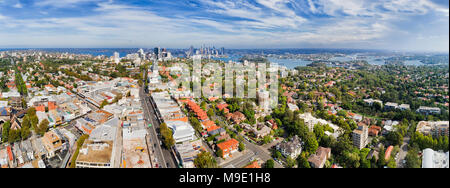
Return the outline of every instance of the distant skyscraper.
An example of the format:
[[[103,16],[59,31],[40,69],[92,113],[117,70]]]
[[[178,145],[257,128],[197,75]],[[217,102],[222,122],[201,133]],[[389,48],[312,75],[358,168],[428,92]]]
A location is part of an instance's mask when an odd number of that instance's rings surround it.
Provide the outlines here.
[[[143,49],[141,48],[138,52],[140,57],[143,59],[145,59],[145,54]]]
[[[114,52],[114,61],[115,63],[119,63],[120,61],[120,54],[118,52]]]
[[[154,52],[156,59],[159,59],[161,54],[161,48],[159,47],[155,47],[154,50]]]

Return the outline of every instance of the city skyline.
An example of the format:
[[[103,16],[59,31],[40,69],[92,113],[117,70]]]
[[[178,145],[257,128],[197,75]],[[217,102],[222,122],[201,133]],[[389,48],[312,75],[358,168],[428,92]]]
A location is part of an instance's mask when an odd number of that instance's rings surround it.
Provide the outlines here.
[[[299,0],[295,1],[285,0],[215,1],[211,0],[169,1],[157,2],[151,1],[73,0],[44,0],[40,1],[24,0],[0,0],[0,48],[99,48],[165,46],[169,48],[186,48],[190,45],[199,46],[203,44],[212,44],[217,47],[237,49],[313,48],[376,49],[406,51],[430,51],[449,52],[449,2],[444,0],[385,0],[375,1],[363,0],[359,1],[353,0]]]

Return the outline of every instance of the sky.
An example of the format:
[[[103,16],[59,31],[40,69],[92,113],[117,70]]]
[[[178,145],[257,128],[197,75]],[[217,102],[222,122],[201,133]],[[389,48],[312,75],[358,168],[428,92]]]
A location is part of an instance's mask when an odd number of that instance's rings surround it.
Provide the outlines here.
[[[70,0],[0,0],[0,48],[122,48],[135,47],[150,48],[156,46],[171,48],[187,48],[192,45],[198,47],[202,45],[231,48],[329,48],[374,49],[402,51],[428,51],[449,52],[449,0],[219,0]]]

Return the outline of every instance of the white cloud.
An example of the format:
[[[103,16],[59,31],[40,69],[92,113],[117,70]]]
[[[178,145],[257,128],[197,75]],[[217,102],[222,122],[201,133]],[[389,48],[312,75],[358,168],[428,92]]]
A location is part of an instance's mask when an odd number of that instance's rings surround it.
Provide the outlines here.
[[[16,8],[20,8],[19,9],[24,7],[22,5],[19,1],[18,3],[17,3],[12,7]]]
[[[93,2],[98,2],[102,0],[40,0],[36,2],[35,5],[40,6],[49,6],[58,8],[65,7],[72,7],[78,4],[82,3]]]
[[[168,16],[155,11],[150,8],[115,3],[111,1],[98,1],[97,5],[88,16],[54,17],[26,19],[12,18],[0,15],[0,40],[2,45],[50,45],[46,47],[108,47],[113,46],[120,47],[164,45],[171,47],[175,46],[179,47],[213,43],[219,45],[242,48],[249,47],[303,47],[307,45],[318,47],[349,47],[384,48],[394,42],[389,40],[393,32],[397,34],[408,30],[396,26],[393,22],[408,18],[404,15],[424,14],[433,10],[444,14],[447,9],[447,17],[441,18],[448,21],[448,9],[439,6],[424,0],[394,0],[383,3],[370,0],[330,0],[306,1],[302,4],[287,0],[257,0],[258,4],[251,4],[246,1],[240,0],[235,1],[227,0],[220,1],[200,0],[204,5],[208,5],[205,9],[205,15],[187,16],[182,13]],[[88,0],[44,0],[39,6],[60,6],[64,3],[72,7]],[[306,19],[298,15],[295,11],[305,7],[313,14],[327,14],[332,17]],[[241,19],[222,19],[222,17],[232,17]],[[384,11],[378,11],[380,6],[385,7]],[[212,12],[216,17],[208,17]],[[346,16],[339,15],[342,11]],[[407,5],[414,2],[417,4]],[[435,38],[429,40],[440,40]],[[293,6],[292,10],[289,5]]]

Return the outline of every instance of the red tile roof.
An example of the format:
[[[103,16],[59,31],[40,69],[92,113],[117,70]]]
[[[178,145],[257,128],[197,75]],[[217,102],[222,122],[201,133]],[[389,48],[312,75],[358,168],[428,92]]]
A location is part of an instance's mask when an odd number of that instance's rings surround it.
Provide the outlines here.
[[[202,109],[194,102],[190,100],[189,100],[187,104],[189,109],[190,109],[196,114],[197,118],[203,121],[208,119],[208,117],[205,111]]]
[[[48,109],[51,110],[55,110],[57,107],[56,103],[54,102],[48,102]]]
[[[261,166],[257,163],[259,162],[255,161],[253,162],[249,165],[243,168],[261,168]]]
[[[393,146],[389,146],[387,150],[386,149],[385,157],[385,161],[388,162],[391,156],[391,154],[394,148]]]
[[[10,161],[13,161],[13,156],[11,146],[7,146],[7,150],[8,156]]]
[[[230,139],[230,140],[223,142],[219,144],[217,144],[217,147],[223,151],[223,156],[227,155],[231,153],[231,151],[236,150],[238,147],[239,143],[238,141],[234,139]]]
[[[45,106],[44,105],[40,105],[35,107],[36,111],[45,112]]]

